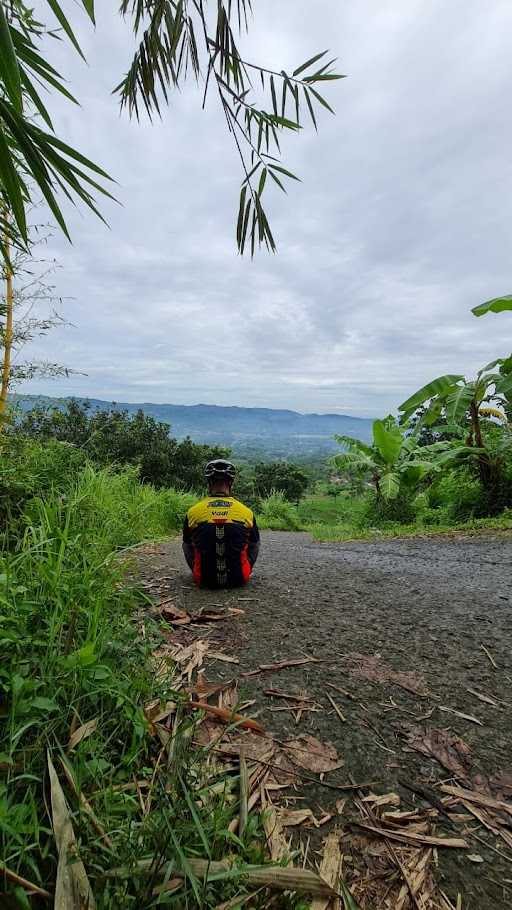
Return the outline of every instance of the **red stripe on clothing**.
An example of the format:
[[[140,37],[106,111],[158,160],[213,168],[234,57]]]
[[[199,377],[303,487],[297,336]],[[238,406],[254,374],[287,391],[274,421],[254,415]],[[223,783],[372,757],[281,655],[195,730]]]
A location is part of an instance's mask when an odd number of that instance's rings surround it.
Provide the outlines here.
[[[244,583],[248,582],[250,578],[252,570],[248,557],[248,546],[246,545],[243,549],[241,553],[241,566]]]
[[[199,551],[196,547],[194,554],[193,576],[197,585],[199,585],[201,581],[201,556]]]

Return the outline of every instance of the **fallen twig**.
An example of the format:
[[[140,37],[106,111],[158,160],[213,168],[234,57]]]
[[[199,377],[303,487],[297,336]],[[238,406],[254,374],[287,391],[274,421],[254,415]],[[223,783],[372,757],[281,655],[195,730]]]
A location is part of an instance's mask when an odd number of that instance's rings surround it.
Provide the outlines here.
[[[357,701],[357,698],[353,694],[339,686],[330,683],[326,683],[327,686],[335,690],[341,694],[354,701]]]
[[[297,702],[313,702],[313,699],[307,696],[298,694],[296,695],[291,694],[282,692],[278,690],[268,689],[264,690],[263,694],[269,696]]]
[[[242,674],[242,678],[246,678],[258,675],[263,672],[274,672],[291,667],[304,665],[305,664],[314,662],[315,663],[320,662],[319,659],[309,656],[308,657],[295,659],[285,660],[272,664],[261,665],[255,670]]]
[[[409,879],[407,872],[398,856],[392,843],[386,838],[384,842],[388,853],[392,861],[398,869],[403,878],[412,901],[417,910],[422,910],[415,892]],[[375,815],[368,805],[363,801],[359,792],[354,800],[361,812],[371,821],[375,823],[376,819]]]
[[[264,766],[283,775],[294,775],[304,780],[329,789],[340,791],[349,791],[369,789],[378,785],[378,782],[372,781],[368,782],[345,784],[347,785],[335,785],[298,771],[295,767],[285,769],[274,763],[267,762],[251,755],[251,762],[255,762]],[[212,748],[211,751],[219,753],[226,756],[232,757],[232,753],[226,751],[218,748]]]
[[[51,894],[49,892],[19,875],[17,873],[10,869],[0,860],[0,874],[9,880],[18,885],[25,890],[30,893],[49,899],[51,898]]]
[[[334,700],[329,694],[330,693],[326,693],[326,696],[334,709],[339,718],[341,722],[345,723],[346,722],[346,718],[345,717]]]
[[[352,825],[369,831],[383,837],[413,846],[425,845],[430,846],[457,848],[467,848],[469,844],[462,838],[447,838],[416,834],[412,832],[401,832],[384,829],[358,822],[351,822]]]
[[[264,728],[257,721],[244,717],[229,710],[217,707],[204,702],[190,700],[187,704],[188,707],[195,709],[202,710],[220,719],[225,723],[232,724],[236,724],[240,727],[251,730],[259,734],[264,734]]]
[[[498,667],[494,659],[486,647],[482,644],[481,643],[481,647],[487,656],[492,665],[494,669],[498,669]]]
[[[480,792],[460,787],[445,784],[440,787],[442,792],[458,798],[462,801],[473,802],[485,807],[506,812],[507,814],[512,815],[512,804],[508,803],[504,801],[495,799]]]

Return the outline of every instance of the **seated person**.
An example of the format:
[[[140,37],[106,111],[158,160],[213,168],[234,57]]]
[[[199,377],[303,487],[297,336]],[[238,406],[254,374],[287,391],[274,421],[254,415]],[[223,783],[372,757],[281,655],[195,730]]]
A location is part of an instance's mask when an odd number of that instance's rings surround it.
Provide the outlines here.
[[[183,549],[186,560],[193,573],[196,584],[212,588],[236,587],[245,584],[249,579],[259,551],[259,533],[253,512],[231,495],[236,469],[229,461],[218,459],[207,463],[205,470],[205,479],[208,486],[208,495],[189,509],[183,526]]]

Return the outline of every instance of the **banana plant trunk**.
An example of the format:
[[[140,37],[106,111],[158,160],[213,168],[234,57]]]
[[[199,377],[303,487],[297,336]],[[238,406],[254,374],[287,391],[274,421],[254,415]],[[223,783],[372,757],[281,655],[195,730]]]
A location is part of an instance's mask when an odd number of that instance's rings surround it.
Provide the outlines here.
[[[478,466],[480,481],[491,498],[497,482],[496,472],[493,467],[488,456],[480,454],[478,457]],[[475,446],[480,449],[485,448],[482,436],[478,404],[473,400],[470,406],[470,413],[472,432]]]

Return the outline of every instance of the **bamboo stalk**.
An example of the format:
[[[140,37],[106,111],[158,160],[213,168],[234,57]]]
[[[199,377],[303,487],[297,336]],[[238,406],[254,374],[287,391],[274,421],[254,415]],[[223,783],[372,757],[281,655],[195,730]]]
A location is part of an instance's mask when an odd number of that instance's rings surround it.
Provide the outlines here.
[[[13,273],[8,261],[5,266],[5,281],[6,291],[5,295],[6,311],[6,317],[3,341],[3,349],[0,394],[0,432],[2,431],[7,402],[9,383],[11,368],[11,361],[13,338],[13,312],[14,304]],[[10,244],[8,236],[4,235],[4,243],[8,258],[10,254]]]

